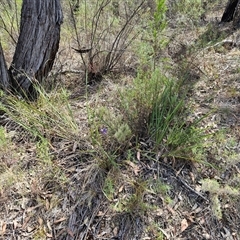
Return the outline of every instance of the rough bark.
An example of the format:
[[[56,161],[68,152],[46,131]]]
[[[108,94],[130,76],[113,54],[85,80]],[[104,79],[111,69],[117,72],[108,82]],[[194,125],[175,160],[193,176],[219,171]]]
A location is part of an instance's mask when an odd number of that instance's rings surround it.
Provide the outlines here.
[[[232,21],[234,16],[235,10],[239,1],[240,0],[229,0],[226,7],[222,17],[221,20],[221,22],[228,22]]]
[[[4,56],[4,55],[3,51],[2,46],[0,41],[0,88],[6,91],[7,90],[9,89],[10,83],[9,73],[8,72],[6,62]]]
[[[236,6],[233,18],[233,26],[235,29],[239,29],[240,27],[240,1],[238,1],[237,6]]]
[[[15,52],[12,63],[9,70],[12,82],[12,88],[17,92],[23,93],[29,97],[35,98],[34,83],[38,83],[41,84],[43,79],[47,76],[49,72],[52,68],[55,57],[58,50],[60,37],[60,28],[63,18],[60,2],[60,0],[23,0],[21,15],[20,33]]]

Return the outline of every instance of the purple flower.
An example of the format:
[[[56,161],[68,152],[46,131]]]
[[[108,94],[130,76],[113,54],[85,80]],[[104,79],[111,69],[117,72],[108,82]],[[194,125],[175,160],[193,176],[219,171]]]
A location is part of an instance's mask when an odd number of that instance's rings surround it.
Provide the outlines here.
[[[108,131],[106,127],[104,127],[100,129],[100,133],[104,135],[106,135]]]

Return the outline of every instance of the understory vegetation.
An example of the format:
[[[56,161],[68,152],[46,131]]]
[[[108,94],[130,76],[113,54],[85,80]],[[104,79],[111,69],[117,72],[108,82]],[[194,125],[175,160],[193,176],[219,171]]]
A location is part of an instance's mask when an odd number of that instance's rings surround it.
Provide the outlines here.
[[[207,239],[240,239],[239,231],[240,225],[239,191],[240,185],[240,130],[239,125],[240,113],[239,106],[240,92],[238,48],[234,43],[235,33],[228,24],[223,30],[218,24],[227,1],[159,0],[123,1],[108,0],[82,1],[71,0],[62,2],[64,21],[62,26],[60,47],[53,71],[41,86],[35,85],[39,100],[32,101],[1,92],[0,111],[0,235],[2,239]],[[18,36],[21,1],[4,1],[0,2],[0,37],[6,56],[9,65]],[[230,37],[232,44],[224,40]]]

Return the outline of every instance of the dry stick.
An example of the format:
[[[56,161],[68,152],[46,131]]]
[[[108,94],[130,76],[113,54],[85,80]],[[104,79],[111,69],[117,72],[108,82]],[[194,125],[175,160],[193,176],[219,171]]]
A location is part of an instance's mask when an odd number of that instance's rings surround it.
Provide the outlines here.
[[[135,38],[136,36],[132,37],[129,41],[127,41],[127,37],[131,31],[132,31],[133,27],[129,27],[129,25],[134,16],[141,10],[141,8],[145,1],[142,1],[136,8],[127,20],[122,28],[118,33],[113,42],[111,45],[111,49],[108,51],[99,51],[93,54],[92,51],[89,51],[89,57],[90,65],[93,61],[94,57],[95,57],[101,52],[108,52],[108,53],[105,59],[105,62],[103,71],[108,71],[112,69],[117,63],[123,54],[126,49],[131,43]],[[90,49],[94,49],[94,42],[96,39],[96,34],[97,28],[99,25],[100,18],[103,11],[106,6],[111,2],[110,0],[106,0],[101,2],[92,20],[91,41]],[[102,33],[95,44],[96,45],[98,45],[104,35],[105,31],[107,35],[108,26]],[[124,39],[123,45],[122,49],[118,50],[117,50],[122,39]],[[110,25],[114,23],[114,19],[111,24]]]
[[[104,8],[112,1],[108,0],[104,3],[104,2],[101,3],[99,8],[98,9],[95,15],[92,20],[92,26],[91,41],[91,47],[92,49],[95,38],[98,25],[101,14],[104,9]],[[95,20],[96,17],[96,22]]]
[[[114,41],[112,45],[112,49],[111,49],[112,51],[115,47],[116,44],[118,46],[120,40],[126,28],[130,23],[133,18],[138,12],[141,8],[141,7],[145,1],[142,1],[139,5],[133,12],[132,14],[126,22],[122,28],[119,32]]]
[[[14,38],[10,31],[8,29],[4,20],[2,16],[0,14],[0,18],[2,21],[3,27],[0,28],[4,29],[4,32],[5,30],[10,37],[14,43],[15,45],[17,42]]]
[[[93,49],[94,47],[94,42],[96,38],[96,36],[97,28],[98,28],[101,15],[104,9],[111,1],[112,0],[107,0],[104,2],[103,0],[100,4],[100,5],[97,10],[95,15],[94,16],[92,20],[91,38],[91,43],[90,48]],[[94,57],[98,55],[98,52],[94,54],[93,54],[91,50],[89,53],[89,61],[92,66],[93,64]],[[95,44],[95,46],[97,46],[101,40],[101,36],[100,34],[99,39]],[[107,30],[108,28],[104,29],[102,35],[106,29],[106,34],[108,33]]]
[[[187,188],[203,199],[208,203],[210,201],[206,198],[200,193],[195,190],[190,186],[181,178],[178,176],[176,176],[179,181]]]
[[[92,223],[94,219],[99,211],[101,204],[101,200],[100,202],[94,210],[94,212],[93,212],[91,217],[88,223],[89,224],[85,224],[87,229],[87,231],[83,239],[84,240],[86,240],[88,236],[88,231],[90,230],[90,226]]]
[[[108,69],[112,69],[117,63],[123,54],[126,49],[126,48],[130,45],[126,44],[127,40],[127,38],[130,34],[132,31],[133,27],[129,29],[127,25],[125,29],[119,37],[114,50],[111,54],[108,63]],[[122,42],[123,49],[122,49],[117,53],[116,49],[118,49],[119,48],[120,40],[123,39],[123,44]]]
[[[99,45],[101,40],[106,39],[107,35],[108,36],[111,29],[115,20],[114,17],[111,22],[108,27],[107,27],[103,30],[102,31],[99,35],[98,39],[95,44],[95,46],[98,46]]]
[[[15,15],[17,23],[17,27],[18,35],[20,34],[20,25],[18,16],[17,5],[17,0],[15,0],[14,4],[15,6]]]
[[[81,49],[81,46],[78,33],[76,22],[74,15],[73,9],[71,4],[69,0],[69,4],[71,12],[71,16],[73,21],[73,25],[76,36],[77,41],[78,45],[78,49]],[[80,53],[81,59],[86,69],[86,66],[87,68],[86,63],[83,57],[82,53]]]
[[[59,71],[59,74],[61,74],[65,75],[70,73],[77,74],[84,73],[84,71],[80,70],[65,70],[63,71]]]
[[[116,65],[116,62],[114,65],[114,60],[119,58],[114,57],[114,56],[113,52],[118,48],[120,41],[122,38],[122,36],[126,35],[127,29],[131,21],[134,17],[141,9],[141,8],[145,1],[142,1],[138,6],[133,12],[131,16],[127,19],[124,25],[117,35],[115,39],[112,44],[112,46],[110,50],[108,55],[106,56],[106,60],[105,60],[107,65],[106,68],[108,69],[112,69],[110,68]],[[128,28],[130,29],[130,33],[132,28]]]
[[[182,178],[177,175],[175,170],[170,166],[160,161],[158,161],[158,163],[165,167],[169,168],[174,174],[176,179],[177,179],[188,189],[194,193],[198,196],[203,199],[208,203],[210,201],[200,193],[195,190],[185,182]]]
[[[118,54],[114,54],[110,63],[109,64],[109,69],[113,69],[119,61],[119,60],[122,56],[126,50],[130,45],[136,38],[138,35],[138,33],[136,33],[127,43],[126,41],[127,37],[126,36],[125,40],[123,44],[122,43],[123,47],[121,50],[119,50],[120,53]],[[129,33],[133,30],[131,29],[130,28]],[[125,35],[128,36],[128,35],[127,31]]]

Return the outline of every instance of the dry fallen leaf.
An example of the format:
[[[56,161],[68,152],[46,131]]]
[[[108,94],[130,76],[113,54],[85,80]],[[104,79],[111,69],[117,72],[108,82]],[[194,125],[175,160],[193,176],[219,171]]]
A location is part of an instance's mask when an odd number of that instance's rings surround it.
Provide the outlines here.
[[[194,181],[195,183],[195,177],[193,173],[191,172],[189,173],[193,183]]]
[[[45,204],[46,210],[49,210],[50,208],[50,203],[48,199],[46,199]]]
[[[55,224],[65,221],[66,219],[67,218],[63,217],[59,219],[55,221],[54,220],[54,224]]]
[[[78,143],[76,142],[74,142],[72,152],[75,153],[78,146]]]
[[[1,228],[3,229],[0,230],[0,234],[3,235],[5,234],[7,225],[5,224],[7,223],[1,223]]]
[[[124,185],[123,185],[119,188],[118,192],[121,193],[123,191]]]
[[[36,229],[32,227],[27,227],[27,232],[29,233],[34,231]]]
[[[48,219],[47,224],[47,226],[50,231],[52,232],[52,229],[51,224]]]
[[[39,204],[33,207],[29,207],[26,211],[28,213],[42,206],[44,204],[42,203]]]
[[[31,218],[31,216],[27,216],[24,220],[22,227],[24,230],[26,228],[27,224]]]
[[[43,224],[43,219],[39,217],[38,220],[39,225],[42,226]]]
[[[125,162],[130,166],[131,166],[135,175],[137,176],[139,171],[140,171],[139,167],[137,165],[130,161],[126,160]]]
[[[17,221],[15,220],[13,220],[13,228],[16,229],[17,227]]]
[[[185,231],[189,225],[188,224],[187,220],[185,219],[184,218],[181,222],[181,232]]]
[[[74,238],[74,235],[72,231],[71,231],[68,227],[67,232],[72,238]]]
[[[204,233],[203,236],[206,240],[211,239],[211,237],[208,233]]]
[[[48,238],[52,238],[54,236],[52,234],[48,233],[46,233],[46,235]]]
[[[137,158],[140,162],[140,152],[138,150],[137,154]]]
[[[200,218],[199,222],[202,226],[205,222],[205,220],[203,216],[202,218]]]
[[[168,211],[173,215],[175,214],[175,213],[174,209],[169,206],[167,206]]]
[[[104,212],[103,211],[99,211],[97,215],[99,217],[104,216]]]
[[[163,214],[163,210],[160,208],[159,208],[155,211],[157,217],[158,216],[162,216]]]
[[[116,226],[113,230],[114,237],[115,236],[117,236],[118,232],[118,228]]]

